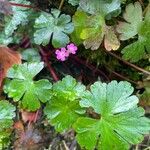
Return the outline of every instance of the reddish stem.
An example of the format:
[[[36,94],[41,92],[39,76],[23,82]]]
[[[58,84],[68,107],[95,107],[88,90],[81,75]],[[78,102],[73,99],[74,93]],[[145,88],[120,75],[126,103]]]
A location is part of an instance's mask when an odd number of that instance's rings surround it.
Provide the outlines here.
[[[96,70],[95,67],[93,65],[88,63],[82,59],[81,59],[77,57],[72,57],[72,59],[73,59],[77,62],[83,65],[84,65],[91,70],[95,70],[95,72],[99,73],[100,74],[105,77],[106,80],[109,81],[111,81],[109,79],[105,74],[105,73],[100,70],[96,68]]]
[[[138,83],[120,74],[110,69],[108,69],[110,68],[105,66],[106,68],[107,69],[113,74],[118,77],[122,79],[132,83],[136,85],[138,85]]]
[[[11,2],[9,2],[10,5],[15,6],[21,7],[30,8],[34,9],[39,10],[39,9],[30,5],[22,4]]]
[[[41,55],[42,55],[43,60],[47,66],[48,69],[52,76],[55,82],[56,80],[56,83],[59,79],[55,72],[55,71],[52,67],[47,56],[50,56],[48,55],[47,54],[41,47],[39,47]]]
[[[140,67],[133,64],[127,61],[122,59],[122,58],[115,54],[109,51],[104,50],[106,51],[105,52],[114,57],[120,61],[121,61],[125,64],[139,71],[140,72],[141,72],[145,74],[150,75],[150,72],[146,70],[145,71],[142,67],[141,69]]]
[[[1,66],[0,64],[0,90],[2,87],[3,77],[4,71],[2,67]]]
[[[34,122],[33,120],[34,124],[37,120],[39,114],[39,110],[37,110],[34,117]]]

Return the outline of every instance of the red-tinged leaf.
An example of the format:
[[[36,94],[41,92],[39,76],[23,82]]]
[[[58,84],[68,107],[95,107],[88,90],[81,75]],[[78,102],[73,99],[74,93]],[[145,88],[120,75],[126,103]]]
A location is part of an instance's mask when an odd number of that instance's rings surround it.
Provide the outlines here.
[[[24,126],[22,122],[21,121],[17,121],[16,123],[15,121],[14,128],[20,132],[24,132]]]
[[[2,84],[3,80],[6,76],[7,72],[10,67],[12,67],[12,65],[16,64],[20,64],[21,62],[21,55],[17,52],[14,51],[7,47],[0,45],[0,86],[2,89]]]
[[[38,112],[40,111],[34,112],[30,112],[23,110],[21,112],[22,120],[26,123],[27,122],[31,122],[29,123],[33,122],[37,122],[36,121],[39,117],[39,116]]]

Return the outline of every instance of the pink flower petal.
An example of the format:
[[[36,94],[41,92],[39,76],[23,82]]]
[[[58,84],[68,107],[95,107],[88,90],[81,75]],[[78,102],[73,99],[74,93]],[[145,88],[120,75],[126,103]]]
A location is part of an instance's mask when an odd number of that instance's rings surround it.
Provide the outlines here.
[[[66,59],[69,55],[67,50],[65,49],[67,48],[62,47],[64,48],[59,49],[61,50],[56,50],[55,55],[56,53],[56,57],[58,60],[65,61]]]
[[[72,43],[68,45],[67,44],[67,48],[69,52],[69,53],[74,54],[76,54],[77,49],[78,49],[76,45]]]
[[[55,52],[56,55],[60,53],[59,52],[61,51],[57,50]]]

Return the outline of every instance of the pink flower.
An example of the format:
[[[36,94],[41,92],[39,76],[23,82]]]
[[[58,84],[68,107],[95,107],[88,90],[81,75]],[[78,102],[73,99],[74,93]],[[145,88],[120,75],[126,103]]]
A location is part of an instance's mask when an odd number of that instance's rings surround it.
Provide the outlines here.
[[[56,57],[57,59],[61,61],[65,61],[67,58],[67,56],[68,58],[70,54],[76,54],[77,49],[78,49],[76,45],[72,43],[68,45],[67,44],[67,49],[64,47],[60,49],[58,49],[55,51]]]
[[[65,61],[66,59],[69,55],[69,53],[67,52],[66,48],[61,48],[61,50],[56,50],[55,55],[56,53],[56,57],[58,60]]]
[[[78,49],[76,45],[72,43],[68,45],[67,46],[68,53],[75,54],[76,54],[77,49]]]

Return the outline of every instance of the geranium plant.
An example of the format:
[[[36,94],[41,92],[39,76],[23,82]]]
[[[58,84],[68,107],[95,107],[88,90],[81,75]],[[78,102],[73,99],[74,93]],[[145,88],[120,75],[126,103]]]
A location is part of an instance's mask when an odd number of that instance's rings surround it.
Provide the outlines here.
[[[149,143],[150,121],[150,62],[150,1],[134,0],[63,0],[57,1],[53,0],[45,1],[19,0],[0,0],[0,79],[0,149],[12,149],[16,150],[20,149],[40,149],[44,150],[49,149],[66,150],[70,149],[101,150],[146,150],[150,147]]]

